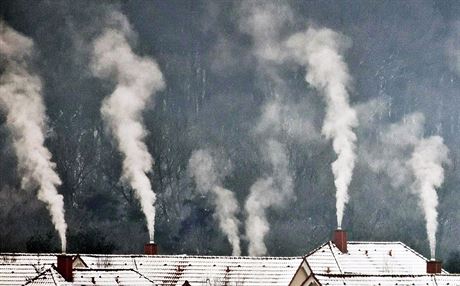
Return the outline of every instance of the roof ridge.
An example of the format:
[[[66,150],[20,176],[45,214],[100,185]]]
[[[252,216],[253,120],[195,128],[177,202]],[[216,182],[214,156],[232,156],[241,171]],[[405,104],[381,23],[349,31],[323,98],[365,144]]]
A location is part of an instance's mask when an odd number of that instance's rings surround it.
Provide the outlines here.
[[[320,249],[327,245],[327,244],[332,241],[328,241],[321,244],[321,245],[315,248],[303,256],[304,258],[308,257],[316,252]]]

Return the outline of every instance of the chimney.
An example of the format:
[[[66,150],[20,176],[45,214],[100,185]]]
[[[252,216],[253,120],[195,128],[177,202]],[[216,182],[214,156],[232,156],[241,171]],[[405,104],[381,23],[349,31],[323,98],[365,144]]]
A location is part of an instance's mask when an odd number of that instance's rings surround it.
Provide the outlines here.
[[[442,265],[441,261],[437,261],[432,259],[427,262],[427,273],[430,274],[440,274],[442,270]]]
[[[144,254],[147,255],[157,255],[158,253],[157,245],[151,241],[151,242],[145,244],[144,247]]]
[[[62,254],[57,256],[57,270],[61,275],[67,282],[72,282],[73,280],[73,257],[69,255]]]
[[[346,231],[341,229],[337,229],[334,233],[333,240],[334,243],[337,247],[342,253],[347,253],[347,235]]]

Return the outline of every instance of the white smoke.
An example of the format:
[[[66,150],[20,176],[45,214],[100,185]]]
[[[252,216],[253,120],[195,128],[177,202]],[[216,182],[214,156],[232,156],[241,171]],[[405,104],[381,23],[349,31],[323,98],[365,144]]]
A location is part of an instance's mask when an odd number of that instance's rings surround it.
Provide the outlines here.
[[[101,113],[105,123],[115,138],[118,148],[123,156],[122,179],[131,186],[140,202],[141,206],[146,218],[150,239],[154,241],[155,206],[156,196],[152,189],[150,181],[146,174],[152,170],[153,160],[144,141],[147,132],[142,122],[142,114],[148,102],[152,101],[156,93],[165,87],[163,76],[157,63],[151,57],[139,57],[133,51],[128,41],[129,38],[135,38],[126,17],[119,13],[114,13],[111,18],[112,24],[118,27],[106,29],[103,34],[94,41],[92,63],[92,71],[99,78],[114,78],[117,83],[115,90],[109,97],[105,99],[101,108]]]
[[[371,170],[377,173],[384,172],[390,179],[391,185],[395,188],[409,189],[420,198],[420,206],[423,211],[426,222],[427,234],[431,252],[431,257],[435,258],[436,247],[437,213],[438,197],[436,191],[442,184],[444,180],[444,173],[443,164],[449,163],[448,154],[448,148],[444,145],[443,140],[440,136],[433,136],[423,139],[425,116],[421,113],[415,112],[405,116],[398,122],[385,126],[375,141],[365,144],[361,144],[361,156],[369,166]],[[368,113],[372,103],[359,106],[360,115]],[[366,128],[375,129],[375,125],[371,124]]]
[[[67,226],[64,215],[64,197],[57,192],[57,187],[62,183],[55,169],[55,165],[51,160],[52,155],[44,145],[47,128],[44,102],[41,93],[41,81],[39,77],[31,73],[28,69],[28,62],[33,51],[33,41],[15,31],[4,23],[0,21],[0,50],[1,60],[4,70],[0,78],[0,105],[6,114],[6,124],[12,135],[12,140],[17,158],[18,168],[22,176],[22,188],[27,189],[38,188],[37,198],[45,203],[50,213],[55,229],[59,232],[62,252],[66,252],[66,232]]]
[[[426,223],[427,232],[431,253],[431,258],[435,259],[436,247],[436,235],[438,223],[437,220],[438,212],[437,214],[438,198],[436,188],[440,187],[444,180],[444,170],[442,165],[448,162],[448,148],[444,145],[443,140],[440,136],[432,136],[420,140],[415,147],[412,157],[408,163],[412,169],[415,176],[415,181],[413,185],[413,191],[419,195],[420,199],[420,204],[424,212]]]
[[[348,90],[352,80],[342,54],[350,45],[350,40],[330,29],[322,28],[323,29],[308,28],[305,32],[294,34],[286,41],[286,45],[295,61],[306,67],[306,81],[317,89],[324,95],[327,105],[326,114],[322,128],[322,132],[327,139],[332,139],[333,148],[337,155],[337,160],[332,163],[332,168],[335,180],[334,181],[337,190],[336,195],[337,222],[339,229],[342,224],[344,209],[349,199],[348,190],[351,180],[356,158],[355,149],[356,136],[353,130],[358,124],[357,116],[355,110],[350,106]]]
[[[249,241],[248,252],[249,256],[259,256],[267,254],[267,249],[265,245],[264,239],[270,229],[266,213],[266,209],[270,207],[282,207],[293,195],[293,180],[290,173],[288,156],[284,145],[276,140],[270,138],[263,147],[266,155],[271,166],[271,176],[267,176],[260,178],[251,186],[249,195],[245,204],[245,210],[247,214],[247,218],[245,224],[246,235]]]
[[[188,170],[195,181],[198,189],[203,195],[211,194],[215,208],[215,212],[219,223],[219,227],[226,236],[232,247],[232,254],[237,256],[241,255],[239,231],[238,227],[240,223],[236,216],[239,210],[239,204],[235,197],[233,192],[222,187],[221,179],[223,175],[218,169],[210,151],[206,150],[197,150],[192,153],[192,157],[189,159]]]

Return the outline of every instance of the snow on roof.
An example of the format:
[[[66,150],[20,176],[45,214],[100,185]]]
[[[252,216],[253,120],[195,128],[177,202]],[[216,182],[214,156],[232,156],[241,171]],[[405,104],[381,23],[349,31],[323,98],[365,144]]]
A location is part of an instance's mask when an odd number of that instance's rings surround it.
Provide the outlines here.
[[[35,286],[36,285],[51,285],[62,286],[73,285],[70,283],[65,281],[65,279],[52,267],[50,267],[26,283],[21,285]]]
[[[361,286],[401,286],[405,285],[418,286],[460,286],[460,275],[417,275],[327,275],[319,274],[314,277],[320,282],[322,286],[342,286],[346,285]]]
[[[324,244],[306,256],[307,261],[312,270],[316,274],[367,274],[378,275],[382,274],[403,275],[419,275],[426,274],[426,267],[427,259],[406,245],[401,242],[348,242],[348,253],[342,253],[332,241]]]
[[[27,264],[0,264],[0,285],[10,286],[15,285],[22,285],[31,279],[35,277],[40,273],[49,268],[49,265],[45,267],[46,266],[35,265],[31,264],[25,265]]]
[[[89,268],[74,266],[74,285],[84,285],[92,283],[93,276],[99,285],[114,285],[116,277],[125,284],[132,285],[139,281],[139,285],[152,285],[152,281],[157,285],[182,285],[187,281],[192,285],[201,285],[226,283],[230,285],[243,285],[247,286],[264,285],[288,285],[302,262],[303,257],[257,257],[213,256],[165,255],[114,255],[81,254],[72,256],[80,258]],[[48,283],[51,273],[40,274],[46,266],[56,265],[57,261],[56,254],[31,254],[19,253],[17,254],[2,254],[6,261],[11,262],[10,267],[16,269],[23,267],[28,269],[27,276],[29,280],[40,275],[42,280],[35,278],[34,283],[44,282]],[[5,275],[0,277],[0,285],[21,285],[28,281],[24,278],[19,279],[14,283],[4,282],[11,278],[6,267]],[[34,265],[40,265],[39,269],[35,270]],[[127,279],[133,283],[126,282]],[[45,285],[55,285],[53,284],[41,284]]]
[[[116,255],[80,255],[81,259],[86,262],[89,268],[102,268],[135,269],[157,284],[162,285],[182,285],[187,281],[192,285],[203,285],[220,283],[225,283],[233,285],[243,285],[247,286],[256,285],[288,285],[302,262],[302,257],[246,257],[224,256],[199,256],[177,255],[157,255],[153,256],[145,255],[138,256]]]
[[[7,264],[23,265],[27,265],[50,266],[57,262],[57,258],[58,253],[0,253],[0,265]]]
[[[79,285],[102,285],[100,286],[109,285],[155,285],[153,282],[140,273],[132,269],[128,270],[122,269],[80,269],[73,272],[74,278],[74,284]]]

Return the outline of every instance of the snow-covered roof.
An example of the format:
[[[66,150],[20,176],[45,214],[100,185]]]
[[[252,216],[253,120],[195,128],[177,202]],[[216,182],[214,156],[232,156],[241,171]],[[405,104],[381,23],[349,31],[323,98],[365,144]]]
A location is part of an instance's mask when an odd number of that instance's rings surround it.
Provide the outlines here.
[[[37,276],[32,279],[31,279],[26,283],[21,285],[33,286],[38,285],[49,285],[64,286],[68,286],[73,285],[70,283],[65,281],[65,279],[52,267],[50,267],[44,271]]]
[[[114,285],[115,279],[129,285],[137,284],[144,285],[152,285],[152,281],[156,285],[182,285],[187,281],[192,285],[213,285],[218,284],[254,286],[259,285],[288,285],[302,262],[303,257],[247,257],[223,256],[158,255],[112,255],[80,254],[75,256],[83,262],[74,263],[74,285],[91,285],[93,277],[98,285]],[[57,263],[56,254],[44,254],[36,255],[19,253],[17,254],[2,254],[9,263],[11,269],[27,269],[27,279],[18,277],[14,283],[3,282],[13,278],[8,274],[8,269],[5,265],[5,275],[0,277],[0,285],[21,285],[34,277],[41,276],[41,279],[34,278],[33,283],[50,282],[51,275],[55,270],[51,266]],[[38,271],[34,269],[34,265],[39,265]],[[85,264],[88,268],[77,266]],[[53,284],[41,284],[45,285],[55,285]]]
[[[201,285],[226,283],[229,285],[243,285],[247,286],[256,285],[288,285],[300,265],[302,261],[302,257],[246,257],[224,256],[199,256],[177,255],[157,255],[153,256],[145,255],[138,256],[116,255],[80,255],[81,259],[86,263],[89,268],[100,268],[135,269],[159,285],[183,285],[186,280],[192,285]]]
[[[131,269],[127,270],[123,269],[80,269],[73,272],[73,276],[74,280],[72,285],[99,285],[103,286],[105,285],[109,286],[116,285],[155,285],[153,282],[137,271]]]
[[[346,285],[359,286],[402,286],[406,285],[417,286],[460,286],[460,275],[445,274],[439,275],[366,275],[325,275],[319,274],[314,277],[320,282],[322,286],[342,286]]]
[[[46,266],[43,266],[31,264],[0,264],[0,285],[10,286],[13,285],[22,285],[42,272],[50,267],[50,265]]]
[[[427,259],[403,243],[401,242],[356,242],[352,241],[347,244],[348,252],[343,254],[332,241],[324,244],[306,256],[306,259],[314,274],[355,274],[378,275],[382,274],[401,275],[411,274],[412,275],[421,275],[426,274],[426,267]]]

